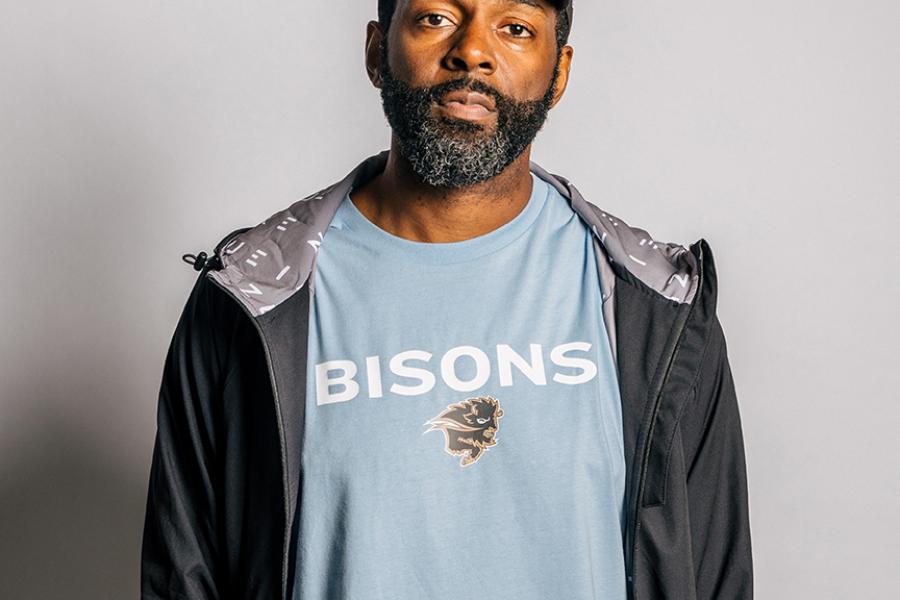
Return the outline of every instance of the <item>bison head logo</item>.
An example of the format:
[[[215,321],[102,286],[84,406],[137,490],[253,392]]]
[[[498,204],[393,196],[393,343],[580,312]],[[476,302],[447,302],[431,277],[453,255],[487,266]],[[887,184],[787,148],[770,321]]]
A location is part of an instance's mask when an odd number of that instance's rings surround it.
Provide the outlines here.
[[[452,404],[424,425],[432,426],[422,434],[435,430],[443,431],[445,438],[445,450],[448,454],[461,456],[460,467],[468,466],[478,460],[487,448],[496,444],[496,434],[499,427],[499,419],[503,414],[498,400],[490,396],[480,396]]]

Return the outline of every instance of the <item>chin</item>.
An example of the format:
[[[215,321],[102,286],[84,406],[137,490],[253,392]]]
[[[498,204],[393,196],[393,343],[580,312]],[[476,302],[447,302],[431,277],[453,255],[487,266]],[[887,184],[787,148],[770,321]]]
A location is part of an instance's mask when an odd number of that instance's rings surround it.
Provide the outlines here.
[[[467,137],[477,137],[480,133],[484,138],[493,133],[493,129],[483,124],[462,119],[458,119],[450,117],[442,116],[435,121],[436,129],[446,132],[451,135],[461,135]]]

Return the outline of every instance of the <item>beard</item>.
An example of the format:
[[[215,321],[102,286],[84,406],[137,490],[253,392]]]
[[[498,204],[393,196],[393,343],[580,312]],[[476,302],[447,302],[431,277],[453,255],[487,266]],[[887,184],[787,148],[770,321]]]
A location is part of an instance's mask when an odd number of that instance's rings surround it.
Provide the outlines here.
[[[527,101],[519,101],[503,94],[484,82],[473,79],[456,79],[432,86],[415,88],[395,78],[388,63],[387,43],[381,45],[382,82],[381,93],[384,112],[398,143],[398,149],[422,181],[434,187],[457,188],[467,187],[489,180],[502,172],[530,145],[546,121],[555,91],[561,53],[557,57],[550,86],[541,99]],[[434,114],[434,106],[449,92],[458,90],[476,91],[492,97],[496,106],[496,126],[491,130],[478,123]]]

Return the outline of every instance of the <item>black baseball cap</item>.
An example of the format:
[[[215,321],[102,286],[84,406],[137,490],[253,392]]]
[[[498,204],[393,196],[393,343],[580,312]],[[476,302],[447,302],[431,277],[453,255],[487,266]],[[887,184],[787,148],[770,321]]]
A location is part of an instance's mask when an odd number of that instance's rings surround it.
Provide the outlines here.
[[[565,38],[568,38],[572,25],[573,13],[572,0],[556,0],[550,2],[553,6],[567,15],[567,27],[565,31]]]
[[[559,10],[565,11],[571,21],[572,13],[572,0],[548,0],[550,4]]]

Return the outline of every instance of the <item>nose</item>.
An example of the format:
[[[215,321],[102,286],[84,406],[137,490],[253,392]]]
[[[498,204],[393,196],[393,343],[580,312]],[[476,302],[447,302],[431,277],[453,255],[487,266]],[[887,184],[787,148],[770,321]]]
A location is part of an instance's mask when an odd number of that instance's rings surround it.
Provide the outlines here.
[[[490,27],[474,19],[468,22],[455,33],[453,47],[448,51],[443,60],[443,66],[449,70],[471,72],[478,70],[486,74],[492,74],[496,68],[496,62],[490,38]]]

